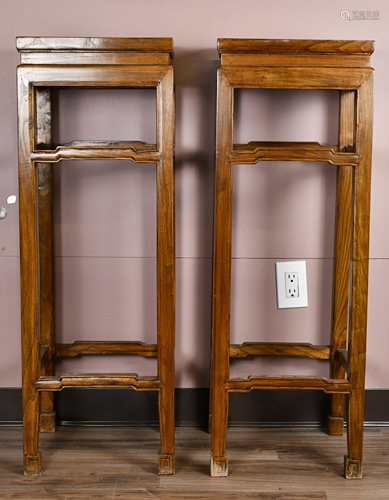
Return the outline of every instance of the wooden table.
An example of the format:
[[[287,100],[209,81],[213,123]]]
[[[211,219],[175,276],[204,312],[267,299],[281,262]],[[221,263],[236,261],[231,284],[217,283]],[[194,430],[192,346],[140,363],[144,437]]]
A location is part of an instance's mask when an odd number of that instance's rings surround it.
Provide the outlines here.
[[[229,392],[249,392],[254,389],[313,389],[332,394],[332,404],[329,419],[329,434],[343,434],[344,395],[347,395],[348,453],[345,457],[345,478],[362,478],[362,469],[367,303],[369,250],[370,185],[371,179],[373,70],[370,66],[370,56],[374,50],[374,41],[291,40],[219,39],[218,46],[222,65],[218,68],[214,227],[213,297],[210,427],[212,433],[211,476],[228,476],[226,445]],[[253,164],[265,161],[318,161],[337,166],[337,202],[333,313],[331,344],[325,347],[302,344],[247,343],[240,345],[230,345],[232,179],[233,164]],[[269,143],[253,142],[243,145],[233,143],[234,88],[303,89],[334,89],[340,92],[340,120],[338,145],[325,146],[315,143]],[[252,376],[246,379],[230,378],[229,371],[230,357],[241,357],[247,355],[301,355],[316,359],[329,359],[330,377]]]
[[[21,64],[18,68],[19,197],[20,201],[21,320],[22,336],[24,469],[24,475],[41,475],[41,455],[38,449],[39,427],[42,432],[55,431],[55,413],[53,409],[53,392],[68,387],[119,387],[158,391],[161,441],[158,470],[160,474],[173,474],[175,469],[174,450],[174,349],[175,327],[175,248],[174,225],[174,102],[173,67],[169,64],[173,46],[171,38],[45,38],[18,37],[17,48],[21,54]],[[130,160],[135,163],[157,163],[157,345],[145,345],[141,342],[76,342],[72,344],[56,344],[54,326],[53,216],[52,199],[52,164],[68,159],[113,159]],[[52,87],[81,88],[155,88],[157,96],[157,145],[138,142],[78,141],[53,146],[51,135],[51,91]],[[158,376],[141,377],[136,374],[67,374],[55,377],[55,358],[89,354],[118,354],[157,356]]]

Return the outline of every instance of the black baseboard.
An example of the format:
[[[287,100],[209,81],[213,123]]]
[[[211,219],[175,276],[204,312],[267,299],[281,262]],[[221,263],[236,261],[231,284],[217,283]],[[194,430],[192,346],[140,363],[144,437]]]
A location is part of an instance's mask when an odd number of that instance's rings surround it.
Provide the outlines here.
[[[22,421],[22,392],[21,388],[0,388],[0,425],[4,426],[9,425],[20,425]]]
[[[138,426],[158,426],[158,396],[156,392],[139,392],[128,389],[86,389],[67,389],[54,395],[58,423],[62,425],[115,425]],[[235,393],[230,395],[229,422],[231,426],[325,426],[329,409],[330,396],[319,391],[298,391],[256,390],[249,394]],[[176,389],[176,426],[207,426],[209,389]],[[375,390],[366,390],[365,425],[389,425],[389,389]],[[22,425],[22,400],[20,388],[2,388],[0,392],[0,425]]]

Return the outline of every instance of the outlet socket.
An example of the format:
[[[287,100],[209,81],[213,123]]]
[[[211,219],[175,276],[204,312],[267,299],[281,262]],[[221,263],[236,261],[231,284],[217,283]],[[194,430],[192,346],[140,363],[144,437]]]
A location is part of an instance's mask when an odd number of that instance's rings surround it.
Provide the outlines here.
[[[308,307],[307,281],[306,266],[306,261],[292,261],[288,262],[276,262],[277,297],[278,309],[287,308],[301,308]]]
[[[292,297],[298,298],[299,296],[299,277],[298,272],[287,272],[286,271],[285,276],[286,298],[294,298]]]

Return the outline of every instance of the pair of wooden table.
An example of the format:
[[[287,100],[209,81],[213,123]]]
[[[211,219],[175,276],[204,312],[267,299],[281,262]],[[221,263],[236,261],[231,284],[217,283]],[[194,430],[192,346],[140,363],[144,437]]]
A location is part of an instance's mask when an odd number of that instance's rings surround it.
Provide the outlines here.
[[[348,454],[345,459],[346,478],[359,478],[362,474],[363,415],[366,345],[366,329],[372,125],[372,95],[373,71],[370,66],[370,56],[374,48],[370,41],[255,40],[219,39],[222,61],[218,74],[215,188],[212,347],[210,425],[212,433],[211,476],[227,476],[226,443],[229,392],[249,392],[253,389],[318,389],[333,394],[329,428],[330,434],[341,434],[343,429],[344,394],[348,395]],[[18,113],[19,147],[21,272],[24,456],[24,474],[35,475],[41,474],[41,457],[38,447],[39,431],[55,431],[53,392],[68,387],[121,387],[158,391],[161,439],[159,474],[174,474],[174,326],[175,304],[174,194],[174,84],[171,64],[172,39],[56,38],[21,38],[16,39],[22,60],[18,70]],[[256,344],[230,345],[232,172],[234,164],[254,164],[266,160],[326,161],[338,169],[333,325],[331,344],[325,348],[299,344]],[[140,342],[76,342],[72,344],[56,344],[54,329],[53,212],[52,203],[52,164],[65,159],[124,159],[139,163],[157,163],[157,345],[145,345]],[[234,88],[317,89],[335,89],[340,91],[339,145],[325,146],[315,143],[253,143],[238,145],[233,143]],[[84,88],[157,88],[157,145],[134,142],[76,142],[54,146],[51,137],[51,91],[53,87]],[[255,377],[236,379],[229,377],[229,357],[248,355],[300,355],[330,360],[330,378],[308,377]],[[55,358],[85,354],[113,354],[118,353],[158,357],[157,377],[140,377],[134,374],[55,375]]]

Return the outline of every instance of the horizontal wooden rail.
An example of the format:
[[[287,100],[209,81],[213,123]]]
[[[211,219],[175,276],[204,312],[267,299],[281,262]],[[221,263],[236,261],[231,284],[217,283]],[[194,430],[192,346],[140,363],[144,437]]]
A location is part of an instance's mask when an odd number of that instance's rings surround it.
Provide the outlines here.
[[[163,157],[155,145],[138,142],[120,142],[98,141],[93,142],[87,141],[75,141],[69,144],[60,145],[54,150],[49,150],[45,149],[33,151],[30,156],[33,161],[40,162],[57,162],[63,159],[125,159],[130,160],[136,163],[154,163],[159,161]]]
[[[136,374],[108,374],[104,375],[98,374],[76,374],[72,375],[62,375],[58,377],[39,377],[35,384],[38,391],[60,391],[66,387],[80,388],[84,387],[95,388],[114,388],[119,387],[128,388],[132,388],[136,390],[159,390],[161,385],[158,377],[140,377]]]
[[[316,149],[309,147],[279,146],[261,146],[255,148],[255,151],[246,151],[235,148],[231,154],[229,154],[228,159],[231,163],[240,164],[254,164],[260,161],[304,161],[327,162],[333,165],[345,165],[356,166],[359,161],[359,157],[356,153],[344,152],[339,152],[334,150],[330,147],[326,148],[322,146]]]
[[[330,346],[317,346],[307,343],[298,343],[294,344],[290,343],[251,343],[247,342],[239,345],[230,345],[230,357],[246,357],[250,355],[271,356],[306,356],[312,359],[320,359],[325,360],[330,359]]]
[[[228,392],[250,392],[255,389],[291,389],[314,390],[322,390],[327,393],[338,393],[347,394],[351,392],[352,386],[350,382],[346,380],[335,380],[318,377],[278,376],[280,377],[264,376],[251,376],[246,379],[239,378],[227,380],[225,387]]]
[[[311,141],[309,142],[281,141],[251,141],[246,144],[233,144],[233,152],[255,153],[260,150],[266,148],[289,148],[309,150],[326,150],[339,151],[339,145],[323,145],[318,142]]]
[[[138,153],[145,152],[158,152],[157,144],[151,144],[140,141],[107,141],[103,140],[89,141],[76,140],[69,143],[59,144],[53,145],[55,151],[56,150],[62,147],[75,148],[85,149],[92,148],[131,149]],[[47,148],[43,147],[42,149],[46,150]]]
[[[74,357],[83,354],[128,354],[139,355],[145,357],[157,357],[157,344],[145,344],[142,342],[111,342],[77,341],[72,344],[56,344],[56,357]]]
[[[320,55],[312,54],[290,54],[287,56],[288,62],[288,66],[314,66],[319,64],[329,67],[335,67],[347,65],[349,67],[370,67],[370,57],[364,54],[360,55],[351,54],[346,56],[335,54]],[[253,66],[285,66],[285,54],[252,53],[240,54],[235,54],[223,53],[221,56],[221,65]],[[27,59],[22,59],[22,61],[27,61]]]
[[[23,82],[24,89],[29,89],[28,92],[32,91],[32,87],[43,87],[47,86],[54,87],[88,88],[135,88],[156,88],[167,77],[168,79],[172,77],[173,68],[169,65],[164,64],[158,65],[103,65],[72,65],[67,67],[65,72],[61,65],[41,65],[37,66],[31,65],[25,65],[17,67],[18,80]]]
[[[147,64],[152,65],[169,64],[171,55],[167,52],[163,53],[151,52],[100,52],[75,52],[77,51],[65,52],[56,51],[50,52],[31,52],[25,51],[21,53],[21,64],[51,65],[55,64],[70,65],[101,65],[105,64],[109,65],[120,64]]]
[[[330,68],[317,66],[313,68],[306,66],[297,67],[291,66],[271,66],[267,67],[261,66],[252,67],[244,66],[231,66],[223,65],[219,67],[218,71],[223,74],[233,88],[258,88],[281,89],[320,89],[343,90],[355,90],[361,87],[365,81],[371,74],[373,69],[369,67],[334,67]]]

